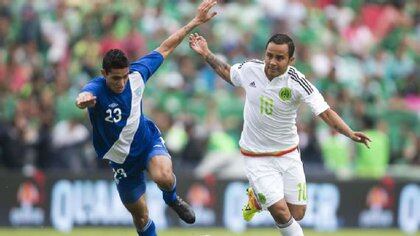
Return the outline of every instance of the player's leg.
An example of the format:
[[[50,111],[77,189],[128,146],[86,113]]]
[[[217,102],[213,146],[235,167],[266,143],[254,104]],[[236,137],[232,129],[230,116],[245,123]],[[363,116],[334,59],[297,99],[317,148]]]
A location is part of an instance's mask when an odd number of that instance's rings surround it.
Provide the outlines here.
[[[164,200],[166,204],[170,206],[178,215],[181,219],[187,223],[191,224],[195,222],[195,214],[191,207],[176,194],[176,179],[174,174],[173,174],[171,161],[168,156],[153,156],[150,161],[148,167],[149,174],[151,178],[159,187],[162,191]]]
[[[283,198],[284,198],[282,177],[280,172],[275,165],[275,159],[271,157],[260,157],[256,158],[252,157],[244,157],[245,169],[251,188],[247,188],[248,201],[243,210],[243,216],[246,221],[250,221],[256,213],[262,210],[267,210],[268,207],[274,204]]]
[[[191,224],[195,222],[195,214],[191,207],[176,194],[176,178],[173,172],[171,159],[169,154],[166,148],[163,143],[163,141],[160,137],[160,139],[156,140],[154,144],[152,149],[148,155],[147,160],[148,160],[147,169],[149,173],[150,178],[155,182],[162,191],[164,200],[166,204],[172,208],[178,215],[181,219],[187,223]]]
[[[283,173],[284,189],[285,199],[287,203],[289,209],[293,217],[298,221],[302,220],[305,214],[307,201],[306,180],[304,171],[303,164],[300,158],[300,154],[299,149],[289,154],[288,159],[290,163],[288,169]]]
[[[138,169],[143,169],[140,167],[141,163],[136,163],[135,165],[125,164],[119,164],[111,162],[110,165],[112,166],[114,174],[114,180],[116,184],[119,195],[122,202],[127,209],[131,214],[136,228],[139,236],[156,236],[156,231],[155,226],[153,222],[149,217],[145,199],[144,194],[146,189],[144,175],[143,171],[138,171]]]
[[[278,225],[279,229],[285,235],[290,232],[294,232],[291,235],[303,235],[303,232],[300,226],[297,222],[303,219],[306,209],[307,200],[306,189],[306,181],[302,162],[301,162],[299,150],[294,150],[296,151],[290,153],[283,157],[283,161],[286,162],[287,169],[283,172],[284,192],[284,202],[282,203],[282,207],[286,207],[291,214],[286,216],[288,216],[289,221],[282,225]]]
[[[280,231],[283,236],[304,236],[303,231],[301,227],[293,217],[289,209],[285,199],[284,198],[279,201],[268,207],[268,210],[272,216],[276,223],[276,224]]]
[[[143,194],[136,202],[132,203],[124,203],[124,205],[131,214],[139,236],[156,236],[156,229],[153,221],[149,218],[148,213],[148,211],[144,195]]]
[[[247,176],[254,191],[254,195],[263,209],[267,209],[272,216],[281,232],[285,236],[299,236],[304,234],[300,226],[293,218],[286,202],[284,191],[285,186],[283,182],[284,176],[284,172],[288,170],[291,163],[290,161],[282,157],[266,158],[253,158],[245,157],[245,163]]]
[[[176,179],[173,173],[172,168],[172,164],[170,159],[168,156],[156,155],[151,158],[148,164],[148,170],[150,178],[156,183],[163,193],[163,197],[164,201],[168,204],[176,200],[177,195],[176,194]]]

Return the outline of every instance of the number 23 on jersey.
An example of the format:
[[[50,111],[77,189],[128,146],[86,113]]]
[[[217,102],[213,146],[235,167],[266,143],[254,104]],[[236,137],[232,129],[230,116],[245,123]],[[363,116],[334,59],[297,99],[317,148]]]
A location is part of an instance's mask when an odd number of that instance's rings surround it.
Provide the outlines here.
[[[106,114],[105,121],[112,123],[119,123],[117,122],[121,121],[122,115],[122,113],[120,108],[116,108],[112,109],[110,108],[106,110]]]

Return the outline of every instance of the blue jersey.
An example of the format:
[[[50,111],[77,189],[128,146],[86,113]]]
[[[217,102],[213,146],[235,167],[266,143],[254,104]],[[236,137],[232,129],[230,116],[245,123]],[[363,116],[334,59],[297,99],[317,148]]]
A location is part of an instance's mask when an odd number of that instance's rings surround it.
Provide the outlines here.
[[[109,159],[114,162],[121,164],[128,160],[133,160],[141,155],[150,148],[151,142],[160,136],[160,132],[154,123],[145,116],[142,111],[142,98],[145,84],[150,77],[159,67],[163,61],[163,56],[159,53],[154,51],[149,54],[130,64],[130,71],[124,92],[118,94],[113,92],[106,86],[106,82],[104,77],[93,78],[81,91],[89,92],[96,96],[96,105],[88,110],[93,129],[93,141],[94,147],[99,158]]]

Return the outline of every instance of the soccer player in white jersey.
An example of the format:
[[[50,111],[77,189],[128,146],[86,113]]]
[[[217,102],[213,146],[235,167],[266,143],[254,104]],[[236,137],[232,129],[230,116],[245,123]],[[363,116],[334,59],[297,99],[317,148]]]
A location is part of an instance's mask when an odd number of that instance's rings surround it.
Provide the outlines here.
[[[284,34],[277,34],[271,37],[267,43],[263,61],[257,60],[248,60],[242,63],[231,66],[217,58],[209,49],[206,40],[198,34],[190,34],[189,39],[190,47],[204,58],[207,63],[213,68],[222,79],[234,86],[241,86],[246,91],[246,99],[244,109],[244,123],[239,145],[245,163],[246,173],[251,187],[248,191],[249,200],[243,210],[244,219],[249,222],[256,212],[267,209],[271,214],[283,236],[298,236],[303,235],[302,227],[294,220],[301,220],[304,216],[307,202],[306,191],[306,182],[298,145],[299,141],[295,122],[299,105],[303,103],[308,104],[314,115],[322,118],[328,125],[356,142],[364,143],[367,147],[370,140],[364,133],[354,131],[330,108],[316,88],[306,79],[304,75],[291,65],[294,60],[293,56],[295,48],[292,39]]]
[[[91,80],[82,90],[76,100],[76,104],[80,109],[88,108],[89,116],[93,129],[93,142],[98,158],[109,160],[109,164],[114,172],[114,178],[121,201],[131,214],[139,236],[156,236],[156,230],[153,222],[148,216],[148,212],[144,195],[145,187],[144,170],[147,170],[151,178],[163,192],[163,199],[178,215],[181,219],[190,224],[195,223],[195,215],[191,207],[176,194],[176,181],[172,169],[172,163],[168,152],[165,146],[159,130],[152,121],[145,117],[142,111],[142,98],[146,83],[152,75],[192,29],[206,22],[216,15],[215,11],[209,14],[210,9],[217,4],[217,0],[204,0],[198,7],[196,15],[190,22],[170,36],[156,49],[147,55],[130,64],[126,56],[121,50],[113,49],[107,52],[103,59],[102,68],[102,76]]]

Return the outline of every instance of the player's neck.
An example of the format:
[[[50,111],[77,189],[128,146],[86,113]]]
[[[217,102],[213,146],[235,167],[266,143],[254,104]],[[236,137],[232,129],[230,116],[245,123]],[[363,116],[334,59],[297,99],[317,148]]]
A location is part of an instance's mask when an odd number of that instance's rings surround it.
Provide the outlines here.
[[[285,72],[274,75],[270,75],[265,71],[266,78],[271,82],[274,78],[280,77],[284,75],[287,71],[287,69]]]
[[[270,82],[275,78],[278,76],[276,75],[272,76],[274,75],[269,75],[266,70],[267,69],[264,69],[264,73],[266,77]]]
[[[270,76],[266,74],[266,78],[271,82],[273,79],[277,77],[277,76],[272,77],[274,76]]]

